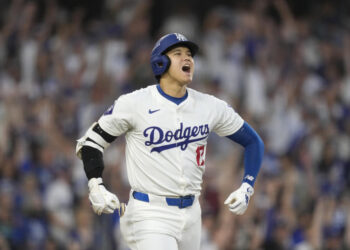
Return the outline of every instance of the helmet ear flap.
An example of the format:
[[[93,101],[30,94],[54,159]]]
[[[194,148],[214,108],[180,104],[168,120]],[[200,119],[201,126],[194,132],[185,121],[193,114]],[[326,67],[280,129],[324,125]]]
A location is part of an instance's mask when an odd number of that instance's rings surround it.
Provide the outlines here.
[[[170,58],[166,55],[156,55],[158,56],[153,56],[151,59],[151,66],[155,76],[160,76],[168,70],[170,66]]]

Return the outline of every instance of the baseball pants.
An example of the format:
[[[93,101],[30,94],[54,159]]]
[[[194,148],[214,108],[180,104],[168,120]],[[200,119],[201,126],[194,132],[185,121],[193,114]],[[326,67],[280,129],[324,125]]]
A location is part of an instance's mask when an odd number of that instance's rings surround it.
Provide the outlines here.
[[[133,250],[199,250],[201,233],[201,209],[198,200],[197,196],[192,205],[185,208],[180,208],[176,206],[169,206],[165,201],[165,197],[150,195],[148,202],[138,200],[133,197],[131,193],[125,214],[120,220],[120,226],[122,235],[128,246]]]

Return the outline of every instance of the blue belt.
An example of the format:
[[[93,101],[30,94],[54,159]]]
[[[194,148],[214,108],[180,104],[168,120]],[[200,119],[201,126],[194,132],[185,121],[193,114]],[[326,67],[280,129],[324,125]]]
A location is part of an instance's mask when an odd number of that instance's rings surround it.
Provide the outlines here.
[[[185,196],[181,196],[176,198],[165,197],[166,203],[170,206],[176,206],[180,208],[180,209],[188,207],[192,205],[194,201],[195,197],[194,195],[189,195]],[[149,202],[149,195],[141,192],[133,191],[133,197],[138,200],[146,202]]]

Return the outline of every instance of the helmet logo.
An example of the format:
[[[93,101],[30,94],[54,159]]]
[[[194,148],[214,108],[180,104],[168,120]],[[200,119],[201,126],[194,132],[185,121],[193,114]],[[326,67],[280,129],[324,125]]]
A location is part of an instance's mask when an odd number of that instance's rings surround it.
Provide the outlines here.
[[[181,34],[177,33],[173,33],[175,34],[177,39],[180,41],[187,41],[186,37]]]

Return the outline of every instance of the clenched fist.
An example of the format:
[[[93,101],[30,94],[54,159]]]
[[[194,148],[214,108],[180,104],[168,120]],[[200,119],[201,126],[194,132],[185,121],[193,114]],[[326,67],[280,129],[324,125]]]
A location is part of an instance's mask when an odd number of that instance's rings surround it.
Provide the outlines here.
[[[254,193],[254,188],[250,185],[249,184],[244,182],[237,190],[231,193],[225,201],[224,204],[228,206],[230,211],[235,214],[239,215],[243,214],[246,210],[247,209],[250,198]]]
[[[103,213],[110,214],[114,212],[114,210],[120,207],[120,203],[116,195],[106,190],[105,186],[103,184],[102,178],[91,178],[88,183],[89,191],[89,199],[92,205],[93,210],[96,214],[100,215]]]

